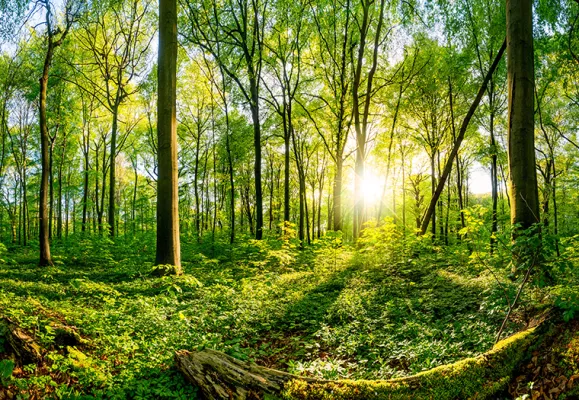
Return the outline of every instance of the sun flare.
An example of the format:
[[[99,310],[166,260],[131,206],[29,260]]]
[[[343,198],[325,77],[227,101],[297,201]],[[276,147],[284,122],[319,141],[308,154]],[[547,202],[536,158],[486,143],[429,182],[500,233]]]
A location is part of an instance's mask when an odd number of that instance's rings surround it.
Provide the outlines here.
[[[366,204],[373,204],[377,203],[382,195],[383,191],[384,179],[382,176],[372,169],[366,169],[364,177],[362,184],[361,193],[363,196]]]

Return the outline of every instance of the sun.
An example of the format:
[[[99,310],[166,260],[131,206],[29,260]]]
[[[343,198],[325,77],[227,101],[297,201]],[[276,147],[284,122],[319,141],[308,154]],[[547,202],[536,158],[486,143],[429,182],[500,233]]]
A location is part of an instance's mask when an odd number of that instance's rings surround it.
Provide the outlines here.
[[[362,195],[364,196],[364,200],[366,204],[374,204],[378,202],[383,193],[384,179],[381,175],[377,174],[375,170],[371,169],[366,169],[363,180],[362,185]]]

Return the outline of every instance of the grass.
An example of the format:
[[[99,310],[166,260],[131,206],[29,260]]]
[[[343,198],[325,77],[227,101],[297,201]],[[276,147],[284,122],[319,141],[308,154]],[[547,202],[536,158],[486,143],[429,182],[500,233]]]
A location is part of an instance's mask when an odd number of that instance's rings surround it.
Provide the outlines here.
[[[502,291],[492,276],[483,267],[469,262],[467,253],[450,256],[442,250],[413,253],[401,251],[385,255],[375,251],[361,253],[326,239],[304,252],[278,241],[259,243],[248,241],[231,249],[226,244],[200,245],[185,242],[183,246],[184,276],[153,277],[151,273],[154,247],[151,236],[113,242],[102,239],[76,239],[55,246],[56,267],[38,268],[34,248],[12,248],[0,265],[0,314],[11,318],[34,335],[49,351],[46,366],[17,368],[11,377],[2,379],[24,397],[34,395],[67,398],[90,396],[113,398],[192,398],[195,391],[173,367],[173,354],[176,349],[194,350],[208,347],[271,367],[324,378],[381,379],[406,376],[481,353],[491,348],[497,326],[504,315]],[[88,343],[76,349],[53,347],[55,325],[75,326]],[[509,327],[511,332],[519,327],[514,324]],[[504,281],[510,291],[515,287]]]

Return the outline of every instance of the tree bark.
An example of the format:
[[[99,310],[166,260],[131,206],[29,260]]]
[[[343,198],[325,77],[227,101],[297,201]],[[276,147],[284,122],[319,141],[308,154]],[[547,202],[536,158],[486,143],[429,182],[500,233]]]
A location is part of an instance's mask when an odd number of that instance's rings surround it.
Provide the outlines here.
[[[519,224],[521,229],[526,229],[539,222],[539,204],[535,158],[534,137],[534,74],[532,0],[507,0],[506,12],[507,26],[507,54],[508,62],[507,66],[508,88],[508,154],[510,178],[511,208],[511,221],[513,225]]]
[[[180,254],[179,219],[178,207],[179,203],[178,186],[176,103],[176,80],[177,58],[177,0],[160,0],[159,11],[159,44],[158,67],[158,102],[157,106],[158,168],[157,197],[157,233],[156,264],[181,265]]]

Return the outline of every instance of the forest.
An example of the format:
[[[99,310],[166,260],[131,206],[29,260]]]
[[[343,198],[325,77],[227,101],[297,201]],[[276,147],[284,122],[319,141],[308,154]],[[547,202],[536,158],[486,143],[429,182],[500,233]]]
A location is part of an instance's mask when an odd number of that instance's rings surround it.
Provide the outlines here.
[[[579,0],[0,0],[0,400],[36,399],[579,399],[579,30]]]

